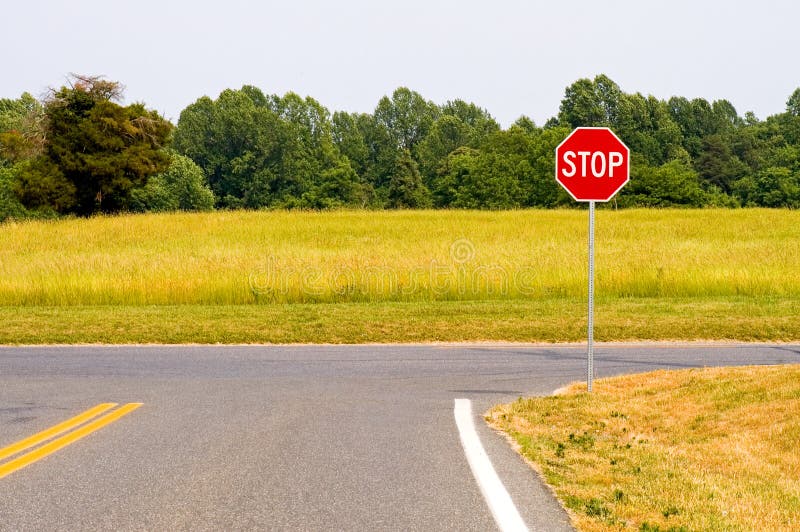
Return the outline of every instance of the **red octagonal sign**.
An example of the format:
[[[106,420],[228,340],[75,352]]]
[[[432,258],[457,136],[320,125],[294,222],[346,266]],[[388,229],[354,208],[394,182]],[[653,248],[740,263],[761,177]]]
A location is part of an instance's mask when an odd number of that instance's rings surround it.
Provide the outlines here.
[[[597,201],[604,202],[610,200],[629,180],[630,157],[628,148],[609,128],[587,127],[578,127],[556,148],[556,179],[570,194],[576,201]]]

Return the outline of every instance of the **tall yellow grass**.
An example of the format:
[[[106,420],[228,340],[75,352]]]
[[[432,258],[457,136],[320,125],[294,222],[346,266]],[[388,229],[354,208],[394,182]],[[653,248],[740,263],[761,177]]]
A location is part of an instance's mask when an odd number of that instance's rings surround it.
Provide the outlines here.
[[[578,210],[530,211],[499,212],[442,211],[363,212],[221,212],[198,214],[132,215],[0,224],[0,306],[19,306],[210,304],[242,304],[282,302],[408,301],[514,299],[552,299],[584,297],[586,289],[587,212]],[[600,210],[597,216],[596,236],[597,294],[599,298],[748,296],[786,299],[800,296],[800,212],[784,210]]]

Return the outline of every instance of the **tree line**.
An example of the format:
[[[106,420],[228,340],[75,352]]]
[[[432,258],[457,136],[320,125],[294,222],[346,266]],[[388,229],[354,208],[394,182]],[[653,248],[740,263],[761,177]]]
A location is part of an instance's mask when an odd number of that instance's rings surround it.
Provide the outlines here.
[[[800,88],[789,97],[785,112],[760,120],[751,113],[740,116],[729,101],[673,97],[667,100],[624,92],[604,74],[591,79],[580,79],[567,87],[557,115],[541,126],[524,116],[504,130],[485,109],[460,99],[438,105],[404,86],[381,98],[372,113],[331,112],[315,99],[294,94],[268,95],[252,85],[223,91],[216,99],[203,96],[183,110],[175,126],[140,102],[123,107],[121,84],[94,77],[74,76],[69,84],[38,100],[26,93],[16,100],[0,98],[0,219],[69,214],[89,215],[97,212],[283,208],[324,209],[347,207],[380,209],[413,208],[500,209],[575,205],[554,179],[554,149],[577,126],[608,126],[632,149],[631,181],[615,199],[615,206],[735,206],[800,207]]]

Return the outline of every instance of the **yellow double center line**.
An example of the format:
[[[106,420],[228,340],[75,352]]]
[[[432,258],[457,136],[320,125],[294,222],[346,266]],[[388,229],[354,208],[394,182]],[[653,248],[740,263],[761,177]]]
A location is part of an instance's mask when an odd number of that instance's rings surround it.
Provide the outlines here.
[[[0,465],[0,479],[51,454],[117,420],[141,406],[143,403],[129,403],[100,417],[98,416],[118,406],[116,403],[102,403],[74,417],[36,434],[0,449],[0,461],[43,443],[45,444],[37,448]]]

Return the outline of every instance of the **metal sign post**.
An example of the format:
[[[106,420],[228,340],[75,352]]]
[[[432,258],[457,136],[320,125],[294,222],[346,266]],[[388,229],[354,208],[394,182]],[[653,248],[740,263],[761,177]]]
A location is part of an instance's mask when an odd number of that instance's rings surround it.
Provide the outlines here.
[[[594,313],[594,249],[595,201],[589,201],[589,208],[588,250],[588,330],[587,353],[587,386],[588,392],[592,392],[594,372],[593,363],[593,345]]]

